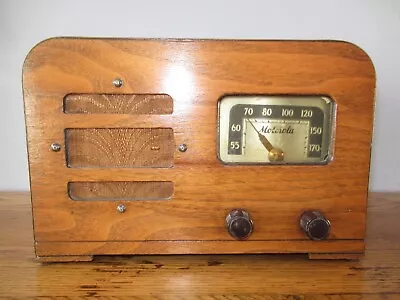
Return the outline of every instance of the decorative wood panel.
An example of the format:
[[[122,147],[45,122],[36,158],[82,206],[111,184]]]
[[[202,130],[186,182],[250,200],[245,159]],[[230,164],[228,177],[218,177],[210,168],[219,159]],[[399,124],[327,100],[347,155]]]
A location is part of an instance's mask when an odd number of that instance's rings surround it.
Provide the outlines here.
[[[125,128],[103,129],[92,129],[66,129],[65,135],[67,150],[67,163],[68,167],[114,167],[118,168],[139,167],[171,167],[173,163],[174,143],[173,130],[169,128],[139,128],[129,129]]]
[[[143,94],[139,95],[133,94],[69,94],[64,99],[64,113],[91,114],[140,114],[157,115],[172,114],[173,110],[173,100],[169,95],[161,94],[156,95]]]
[[[138,182],[132,182],[123,181],[119,182],[70,182],[68,185],[69,196],[74,200],[86,201],[107,200],[111,201],[120,200],[163,200],[170,199],[173,193],[173,182],[150,181]]]

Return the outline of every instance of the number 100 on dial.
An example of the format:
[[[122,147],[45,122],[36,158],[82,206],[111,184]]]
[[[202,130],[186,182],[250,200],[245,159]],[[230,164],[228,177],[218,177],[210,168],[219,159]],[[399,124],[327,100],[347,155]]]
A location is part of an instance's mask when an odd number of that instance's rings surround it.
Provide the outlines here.
[[[218,115],[218,131],[219,135],[218,152],[219,159],[224,163],[229,164],[325,164],[332,160],[333,142],[333,133],[335,117],[335,105],[331,98],[324,96],[226,96],[219,100]]]

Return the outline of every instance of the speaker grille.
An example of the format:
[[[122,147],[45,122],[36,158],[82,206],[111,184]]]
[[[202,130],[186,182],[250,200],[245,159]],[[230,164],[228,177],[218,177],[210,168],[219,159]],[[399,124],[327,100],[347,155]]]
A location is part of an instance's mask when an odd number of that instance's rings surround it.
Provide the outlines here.
[[[173,182],[167,181],[154,181],[132,182],[123,181],[125,182],[72,182],[68,183],[68,192],[71,199],[79,201],[114,200],[167,200],[171,198],[173,193],[174,187]]]
[[[66,129],[65,132],[67,166],[72,168],[87,167],[109,167],[126,168],[149,167],[158,167],[163,168],[172,167],[175,145],[174,146],[173,129],[169,128],[92,128],[88,129]]]
[[[173,110],[173,100],[168,94],[69,94],[64,99],[64,112],[74,114],[140,114],[159,115],[172,114]]]

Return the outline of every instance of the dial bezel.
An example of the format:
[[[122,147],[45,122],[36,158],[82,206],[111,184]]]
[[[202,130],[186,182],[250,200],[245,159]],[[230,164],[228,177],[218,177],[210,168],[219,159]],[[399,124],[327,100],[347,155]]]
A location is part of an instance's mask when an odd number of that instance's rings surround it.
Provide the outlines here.
[[[336,104],[332,97],[324,95],[281,95],[277,96],[263,95],[225,95],[219,99],[218,104],[217,137],[217,156],[221,163],[228,165],[325,165],[332,161],[334,156],[334,138],[336,119]],[[322,110],[324,116],[323,125],[321,157],[316,159],[309,158],[303,161],[289,162],[251,161],[245,160],[244,155],[232,155],[228,154],[228,147],[230,127],[230,112],[233,107],[238,104],[255,105],[270,105],[316,107]]]

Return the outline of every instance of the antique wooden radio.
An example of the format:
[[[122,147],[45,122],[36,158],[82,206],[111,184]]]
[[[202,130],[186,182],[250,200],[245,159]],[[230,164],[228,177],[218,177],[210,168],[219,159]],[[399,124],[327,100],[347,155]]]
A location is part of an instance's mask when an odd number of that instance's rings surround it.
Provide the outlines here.
[[[43,261],[68,261],[91,260],[94,255],[152,254],[285,253],[307,253],[312,258],[357,258],[364,250],[370,154],[373,119],[375,76],[372,61],[362,50],[350,43],[333,41],[158,40],[60,38],[43,41],[31,50],[24,64],[23,80],[36,255]]]

